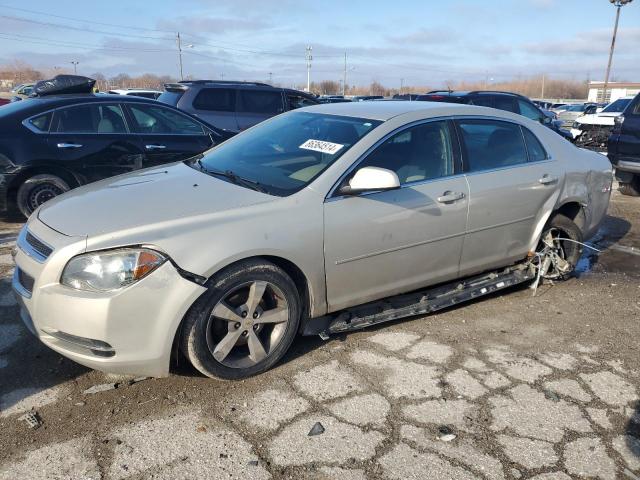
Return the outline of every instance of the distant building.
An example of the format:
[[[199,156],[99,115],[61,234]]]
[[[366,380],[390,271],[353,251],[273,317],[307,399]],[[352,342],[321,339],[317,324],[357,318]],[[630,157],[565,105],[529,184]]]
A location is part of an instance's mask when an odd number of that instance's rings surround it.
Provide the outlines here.
[[[607,86],[607,91],[605,96],[604,91],[604,82],[596,81],[591,81],[589,85],[588,101],[600,103],[608,103],[623,97],[637,95],[640,91],[640,83],[620,82],[609,82]]]

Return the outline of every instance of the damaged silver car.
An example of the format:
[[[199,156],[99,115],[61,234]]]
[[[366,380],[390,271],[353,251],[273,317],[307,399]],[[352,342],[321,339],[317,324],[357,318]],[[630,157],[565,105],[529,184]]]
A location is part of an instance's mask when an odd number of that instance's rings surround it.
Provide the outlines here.
[[[31,217],[19,236],[13,285],[19,299],[24,322],[46,345],[79,363],[101,371],[167,376],[173,352],[180,350],[204,376],[239,379],[265,371],[281,360],[298,334],[319,334],[323,337],[404,316],[426,313],[520,283],[568,276],[581,255],[582,243],[596,232],[607,210],[612,181],[612,168],[605,156],[576,148],[549,129],[520,115],[477,106],[415,102],[363,102],[320,105],[284,114],[260,124],[192,160],[115,177],[73,190],[42,206]]]

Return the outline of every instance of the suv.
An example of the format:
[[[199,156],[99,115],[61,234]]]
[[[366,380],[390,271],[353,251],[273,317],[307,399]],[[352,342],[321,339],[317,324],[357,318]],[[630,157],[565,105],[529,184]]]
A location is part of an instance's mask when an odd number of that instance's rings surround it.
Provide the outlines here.
[[[171,105],[192,114],[217,127],[233,133],[237,133],[280,113],[302,107],[319,104],[318,100],[313,96],[307,93],[291,89],[273,87],[265,83],[225,81],[199,80],[165,84],[165,92],[158,97],[158,101]]]
[[[536,105],[526,97],[515,93],[495,91],[432,91],[424,95],[417,96],[417,101],[430,101],[454,103],[461,103],[482,106],[494,108],[520,114],[544,125],[550,128],[568,140],[572,139],[571,133],[559,127],[561,122],[555,122],[548,116]]]
[[[633,196],[640,196],[640,94],[638,94],[626,107],[621,115],[615,117],[613,130],[608,140],[608,157],[616,169],[616,177],[620,183],[619,189],[622,194]]]

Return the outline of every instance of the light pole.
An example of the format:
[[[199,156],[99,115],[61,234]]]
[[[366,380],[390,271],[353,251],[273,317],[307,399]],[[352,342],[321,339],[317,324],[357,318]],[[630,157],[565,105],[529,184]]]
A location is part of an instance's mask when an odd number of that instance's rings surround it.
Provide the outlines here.
[[[618,27],[621,8],[626,5],[632,2],[634,0],[609,0],[616,8],[616,16],[614,30],[611,45],[605,79],[603,90],[603,96],[602,100],[605,101],[608,86],[611,67]]]
[[[77,65],[80,63],[77,61],[71,61],[70,63],[73,65],[74,69],[74,75],[77,75]]]
[[[311,45],[306,47],[306,52],[305,56],[307,63],[307,92],[310,92],[310,75],[312,56],[312,49]]]
[[[183,72],[183,68],[182,51],[183,47],[181,41],[180,33],[178,31],[176,35],[176,40],[178,51],[179,56],[179,60],[180,80],[184,80]],[[184,48],[194,48],[193,44],[189,44],[184,46]]]

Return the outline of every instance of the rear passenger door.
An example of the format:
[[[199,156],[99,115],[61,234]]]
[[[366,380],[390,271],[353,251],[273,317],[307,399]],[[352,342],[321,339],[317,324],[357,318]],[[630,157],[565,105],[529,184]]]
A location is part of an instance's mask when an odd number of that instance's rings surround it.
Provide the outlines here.
[[[137,169],[143,167],[143,152],[138,137],[130,132],[120,103],[88,103],[56,109],[54,113],[50,130],[49,142],[63,166],[77,172],[87,182],[91,182]]]
[[[212,88],[203,88],[197,92],[193,100],[192,107],[192,113],[215,127],[232,132],[237,133],[239,130],[236,114],[236,105],[237,101],[235,88]]]
[[[271,117],[284,112],[284,96],[282,91],[275,89],[268,90],[252,88],[244,88],[237,91],[238,97],[237,120],[239,130],[241,131],[251,127]]]
[[[211,138],[201,124],[189,117],[173,109],[154,104],[132,102],[126,105],[131,118],[134,131],[138,134],[144,149],[144,166],[148,167],[187,159],[205,151],[213,145]]]
[[[462,276],[506,265],[526,257],[536,228],[545,212],[544,205],[552,201],[561,179],[561,168],[547,153],[538,139],[532,132],[516,123],[502,120],[468,118],[456,120],[463,153],[464,165],[470,192],[468,221],[460,267]]]

